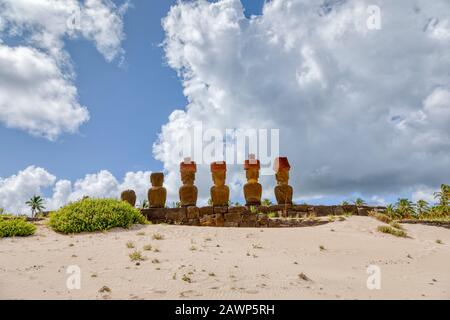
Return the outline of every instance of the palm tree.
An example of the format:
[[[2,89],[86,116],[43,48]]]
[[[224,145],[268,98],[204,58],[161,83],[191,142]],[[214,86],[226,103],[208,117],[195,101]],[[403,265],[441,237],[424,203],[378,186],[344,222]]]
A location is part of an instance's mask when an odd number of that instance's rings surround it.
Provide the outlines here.
[[[266,198],[265,200],[264,198],[261,204],[263,206],[267,206],[267,207],[272,205],[272,202],[268,199]]]
[[[147,209],[149,208],[149,204],[148,200],[143,200],[141,204],[141,209]]]
[[[414,205],[410,200],[405,198],[398,199],[396,206],[397,212],[403,217],[410,217],[415,214]]]
[[[386,206],[386,215],[387,215],[392,218],[396,216],[396,212],[395,207],[391,204],[390,204]]]
[[[449,205],[450,193],[450,186],[445,184],[442,184],[439,192],[435,192],[434,195],[435,199],[438,199],[439,201],[440,206],[445,207]]]
[[[358,207],[365,206],[366,204],[367,203],[363,200],[364,199],[358,198],[354,201],[354,204]]]
[[[351,204],[347,201],[344,201],[340,204],[343,206],[347,206]]]
[[[36,212],[42,212],[43,209],[45,209],[44,203],[44,199],[42,197],[34,195],[31,199],[26,202],[27,205],[31,208],[32,214],[32,218],[34,218]]]
[[[427,201],[423,200],[418,200],[416,204],[417,212],[417,213],[419,216],[424,215],[429,213],[429,203]]]

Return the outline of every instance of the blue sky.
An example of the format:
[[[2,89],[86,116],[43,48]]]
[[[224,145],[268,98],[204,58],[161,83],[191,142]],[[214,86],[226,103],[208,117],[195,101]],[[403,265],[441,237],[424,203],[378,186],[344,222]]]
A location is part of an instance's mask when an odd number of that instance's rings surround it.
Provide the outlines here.
[[[30,135],[26,132],[0,125],[1,149],[8,150],[8,157],[3,158],[0,173],[1,177],[9,176],[30,165],[42,166],[60,178],[75,180],[89,173],[105,169],[120,177],[129,171],[150,170],[155,171],[162,170],[162,163],[153,159],[152,146],[162,126],[174,109],[182,109],[186,104],[181,83],[175,71],[166,65],[163,50],[160,45],[164,39],[164,32],[161,26],[161,19],[166,16],[170,7],[177,1],[157,0],[134,0],[124,19],[124,28],[126,39],[122,45],[125,51],[125,63],[120,67],[117,62],[107,63],[91,42],[81,39],[66,40],[66,48],[72,58],[77,76],[75,82],[78,89],[80,103],[89,108],[91,119],[80,128],[79,134],[64,134],[55,141],[51,141]],[[260,14],[264,0],[248,0],[242,2],[246,10],[246,15]]]
[[[238,0],[199,2],[200,6],[192,6],[192,1],[133,0],[122,18],[119,8],[123,1],[114,1],[116,8],[106,0],[99,1],[114,19],[104,21],[93,15],[76,37],[69,37],[70,30],[59,30],[52,19],[66,13],[55,7],[33,11],[20,9],[20,5],[45,4],[49,2],[0,0],[0,3],[15,9],[0,15],[0,86],[5,80],[6,89],[0,87],[0,148],[7,151],[0,165],[0,206],[8,207],[40,191],[50,198],[57,181],[69,180],[72,184],[65,189],[65,201],[89,191],[90,182],[106,192],[97,196],[115,196],[120,188],[144,180],[138,187],[143,196],[148,185],[148,171],[165,171],[171,196],[176,199],[179,183],[178,162],[171,162],[167,155],[177,144],[173,137],[183,124],[201,121],[218,129],[251,127],[280,129],[280,149],[293,165],[291,182],[299,198],[309,202],[334,203],[361,195],[372,203],[392,202],[401,196],[431,199],[432,192],[450,179],[448,113],[450,81],[447,71],[450,30],[449,2],[438,0],[432,6],[421,0],[414,6],[405,0],[395,5],[385,0],[374,1],[382,13],[381,26],[372,30],[367,24],[370,14],[362,1],[300,1],[274,0],[266,3],[267,9],[262,16],[263,0],[242,0],[245,19]],[[65,109],[87,107],[90,119],[79,126],[79,133],[62,132],[53,141],[29,132],[37,129],[27,122],[27,116],[41,109],[48,117],[35,123],[43,124],[56,118],[56,125],[70,131],[68,118],[54,116],[43,95],[22,97],[39,90],[56,78],[40,70],[30,90],[26,70],[14,71],[18,84],[10,81],[9,65],[24,63],[32,55],[45,65],[57,64],[57,70],[72,66],[76,78],[53,88],[55,94],[74,87],[78,95]],[[240,166],[230,168],[229,181],[235,199],[242,199],[241,187],[245,179]],[[202,198],[206,198],[211,181],[206,165],[197,178]],[[273,177],[262,178],[266,196],[272,196]],[[168,148],[153,152],[152,147],[160,133]],[[122,184],[123,178],[129,172],[143,172],[144,176],[134,175]],[[20,36],[11,36],[11,30],[24,29]],[[15,119],[8,110],[24,111]],[[76,0],[63,0],[69,4],[84,4]],[[167,17],[171,22],[164,27],[161,20]],[[21,45],[23,57],[13,50]],[[184,110],[170,120],[174,110]],[[124,60],[114,55],[122,50]],[[117,58],[107,62],[110,52]],[[197,52],[203,59],[196,59],[192,52]],[[50,37],[55,42],[41,43]],[[167,39],[166,52],[161,45]],[[64,81],[65,77],[55,76],[58,81]],[[121,25],[125,39],[120,39]],[[26,182],[37,177],[37,183]],[[73,184],[80,179],[81,187]],[[97,175],[88,179],[87,174]]]

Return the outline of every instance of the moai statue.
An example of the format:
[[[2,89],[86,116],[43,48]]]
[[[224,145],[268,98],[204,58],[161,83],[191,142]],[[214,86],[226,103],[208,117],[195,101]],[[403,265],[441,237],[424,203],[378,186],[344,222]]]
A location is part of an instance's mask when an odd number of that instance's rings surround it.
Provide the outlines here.
[[[211,196],[212,202],[214,207],[228,206],[229,198],[229,187],[225,185],[226,177],[226,162],[213,162],[211,165],[211,169],[214,185],[211,189]]]
[[[245,161],[244,166],[246,173],[247,182],[244,186],[244,194],[246,201],[246,205],[249,206],[261,205],[262,187],[260,183],[258,183],[260,167],[260,161],[255,158],[257,157],[253,154],[249,155],[249,159]]]
[[[135,207],[137,196],[136,198],[136,194],[134,190],[126,190],[121,193],[121,200],[128,203],[132,206]]]
[[[152,186],[149,190],[148,193],[149,208],[164,208],[165,206],[166,201],[167,193],[166,189],[163,187],[164,178],[164,174],[162,173],[152,173],[150,178]]]
[[[181,206],[185,207],[186,206],[196,206],[197,203],[198,191],[197,187],[194,185],[195,177],[197,169],[196,163],[189,158],[185,158],[184,162],[181,163],[180,166],[181,179],[183,184],[179,190],[179,194],[180,198]]]
[[[279,205],[292,205],[293,189],[289,184],[289,172],[291,168],[287,157],[280,157],[275,159],[274,168],[276,179],[278,184],[275,188],[275,194],[277,201]]]

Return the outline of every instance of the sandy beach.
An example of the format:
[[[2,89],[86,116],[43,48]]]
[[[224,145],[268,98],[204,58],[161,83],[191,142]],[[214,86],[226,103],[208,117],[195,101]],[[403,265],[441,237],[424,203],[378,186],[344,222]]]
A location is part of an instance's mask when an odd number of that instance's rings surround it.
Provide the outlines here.
[[[109,232],[66,236],[55,233],[42,224],[38,228],[36,235],[28,238],[0,239],[0,299],[450,299],[450,230],[444,228],[420,225],[402,225],[411,238],[397,238],[391,235],[379,233],[376,228],[383,223],[367,217],[351,217],[343,221],[338,221],[315,227],[277,229],[237,228],[215,228],[160,225],[136,226],[129,230],[113,230]],[[367,269],[369,265],[379,266],[381,273],[381,290],[369,290],[366,284],[369,276]],[[68,266],[79,266],[81,273],[81,289],[69,290],[66,285],[68,277],[67,270]],[[138,262],[132,262],[129,255],[138,250],[145,260]],[[163,239],[153,239],[156,234],[162,235]]]

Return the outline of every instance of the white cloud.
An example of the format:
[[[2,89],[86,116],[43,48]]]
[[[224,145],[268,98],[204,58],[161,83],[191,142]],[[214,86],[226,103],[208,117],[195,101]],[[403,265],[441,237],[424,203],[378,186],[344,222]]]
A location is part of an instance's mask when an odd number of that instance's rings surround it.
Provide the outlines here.
[[[56,182],[56,177],[52,175],[45,170],[34,166],[31,166],[10,177],[4,179],[0,178],[0,206],[9,212],[22,212],[27,209],[25,203],[28,200],[34,195],[41,194],[43,188],[52,186]]]
[[[437,202],[434,196],[434,193],[438,191],[438,188],[432,188],[425,186],[419,186],[413,191],[412,196],[412,201],[416,202],[420,200],[424,200],[431,204],[433,204]]]
[[[121,183],[109,172],[104,170],[94,174],[89,174],[73,183],[68,180],[59,180],[44,169],[33,166],[30,166],[17,174],[4,179],[0,178],[0,207],[4,208],[7,212],[16,213],[30,213],[30,209],[24,203],[34,195],[43,195],[46,188],[53,188],[52,194],[45,198],[45,202],[46,210],[54,210],[70,202],[76,201],[86,196],[94,198],[119,198],[121,192],[127,189],[131,189],[135,190],[140,202],[147,198],[147,192],[150,187],[150,176],[151,172],[128,172]]]
[[[381,198],[393,193],[398,194],[416,185],[434,187],[450,180],[450,120],[448,98],[450,83],[450,43],[445,36],[450,16],[450,3],[446,0],[432,1],[418,0],[413,3],[407,0],[391,1],[330,1],[276,0],[266,2],[261,16],[245,18],[240,0],[223,0],[214,2],[202,1],[181,2],[172,7],[162,24],[167,35],[164,44],[168,65],[179,73],[189,103],[184,110],[175,111],[161,130],[161,134],[154,148],[154,156],[163,162],[168,175],[167,182],[171,197],[176,199],[179,182],[178,160],[171,153],[179,144],[176,133],[200,120],[205,128],[280,128],[281,152],[290,158],[292,165],[292,183],[297,197],[338,196],[360,193],[369,198],[375,195]],[[382,30],[370,30],[366,27],[367,7],[374,4],[381,8]],[[241,195],[242,167],[230,167],[229,176],[234,198]],[[202,197],[207,198],[211,182],[205,166],[199,173],[198,183]],[[265,189],[270,191],[274,184],[273,176],[262,179]]]
[[[65,40],[69,38],[83,37],[94,42],[97,49],[109,62],[117,58],[122,59],[123,53],[121,43],[124,38],[122,16],[129,3],[119,8],[110,0],[89,0],[82,2],[75,0],[0,0],[0,121],[8,127],[22,129],[34,135],[42,136],[52,140],[56,138],[64,132],[73,133],[89,118],[88,110],[79,104],[74,80],[75,76],[70,58],[64,48]],[[11,37],[19,41],[20,45],[12,46],[5,40]]]
[[[0,44],[0,122],[5,123],[8,127],[24,129],[33,134],[42,135],[52,140],[64,132],[76,132],[79,126],[90,118],[86,108],[80,105],[77,100],[77,90],[71,81],[65,77],[52,57],[31,47],[9,47]]]

